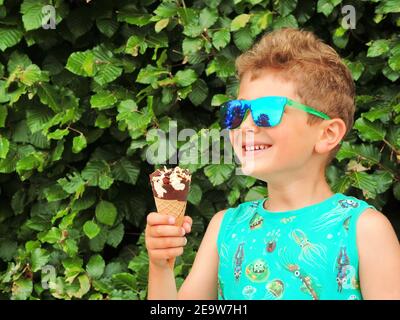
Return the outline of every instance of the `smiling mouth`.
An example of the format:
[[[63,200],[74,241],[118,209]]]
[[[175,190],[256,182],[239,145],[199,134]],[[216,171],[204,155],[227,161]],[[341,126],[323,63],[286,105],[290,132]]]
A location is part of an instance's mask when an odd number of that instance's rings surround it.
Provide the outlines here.
[[[264,152],[268,150],[272,145],[265,144],[261,144],[259,145],[253,145],[249,146],[243,145],[242,148],[242,152],[244,156],[253,155],[259,154]]]

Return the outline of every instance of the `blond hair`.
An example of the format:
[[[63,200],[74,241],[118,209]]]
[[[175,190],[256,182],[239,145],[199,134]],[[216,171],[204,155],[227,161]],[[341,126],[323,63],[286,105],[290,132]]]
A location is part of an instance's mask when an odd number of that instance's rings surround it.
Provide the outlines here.
[[[353,126],[355,107],[355,87],[351,73],[338,54],[334,49],[315,36],[312,32],[290,28],[284,28],[266,34],[250,49],[236,58],[236,68],[240,80],[245,72],[251,72],[251,78],[255,79],[266,69],[271,68],[277,70],[279,75],[285,80],[293,82],[296,92],[302,103],[328,114],[332,118],[341,118],[346,125],[345,138]],[[323,120],[309,113],[307,123],[311,125]],[[334,158],[340,147],[339,143],[330,153],[327,160],[327,165]]]

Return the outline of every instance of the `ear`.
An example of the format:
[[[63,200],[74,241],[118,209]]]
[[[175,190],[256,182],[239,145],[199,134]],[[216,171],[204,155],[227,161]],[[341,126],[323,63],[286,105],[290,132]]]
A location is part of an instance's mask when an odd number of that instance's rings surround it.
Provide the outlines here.
[[[338,118],[334,118],[334,119],[322,121],[320,125],[319,135],[316,142],[315,147],[315,151],[320,154],[327,153],[333,149],[338,145],[343,138],[346,132],[346,125],[342,119]]]

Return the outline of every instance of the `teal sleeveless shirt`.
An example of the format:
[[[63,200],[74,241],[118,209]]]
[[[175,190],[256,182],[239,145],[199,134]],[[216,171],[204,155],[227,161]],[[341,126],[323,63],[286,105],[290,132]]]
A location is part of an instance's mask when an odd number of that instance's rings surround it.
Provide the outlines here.
[[[362,299],[359,283],[358,266],[358,252],[356,242],[356,224],[359,217],[366,208],[376,208],[363,200],[337,193],[323,201],[300,209],[282,212],[271,212],[263,208],[264,199],[242,203],[237,207],[228,209],[223,216],[217,241],[219,257],[218,280],[218,299],[242,300],[247,299],[261,300],[266,299],[293,299],[297,300],[310,299],[333,299],[337,300]]]

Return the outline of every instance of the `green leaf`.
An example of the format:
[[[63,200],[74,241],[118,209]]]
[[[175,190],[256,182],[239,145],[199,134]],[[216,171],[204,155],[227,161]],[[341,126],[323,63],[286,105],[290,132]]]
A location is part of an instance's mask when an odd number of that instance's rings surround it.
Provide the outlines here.
[[[205,100],[208,96],[208,87],[204,80],[200,79],[195,80],[197,81],[192,85],[192,90],[189,94],[189,98],[192,103],[196,106],[198,106],[205,101]]]
[[[23,36],[23,35],[22,31],[16,28],[6,28],[0,27],[0,50],[4,52],[7,48],[12,47],[17,44],[19,43]]]
[[[332,187],[332,191],[336,193],[344,193],[350,188],[352,181],[349,175],[344,175],[339,178]]]
[[[355,123],[354,127],[359,133],[361,138],[365,141],[381,141],[385,138],[386,133],[385,129],[382,124],[377,123],[373,123],[365,119],[361,118],[359,118]]]
[[[56,184],[44,189],[44,194],[48,202],[58,201],[61,200],[66,199],[69,195],[68,193],[64,191],[64,189],[58,184]]]
[[[228,101],[229,99],[229,97],[227,95],[223,94],[218,94],[214,95],[211,102],[211,106],[219,106]]]
[[[352,172],[352,173],[350,177],[352,181],[352,185],[362,191],[365,197],[370,198],[376,198],[377,183],[372,175],[367,174],[369,173],[363,172]]]
[[[233,170],[234,170],[234,166],[229,164],[213,164],[206,166],[204,169],[204,173],[208,178],[210,181],[214,186],[219,185],[228,180],[231,175]]]
[[[230,31],[236,31],[246,26],[246,25],[249,21],[251,16],[250,14],[241,14],[233,19],[230,26]]]
[[[140,170],[139,166],[126,158],[122,158],[116,162],[112,167],[111,171],[114,179],[116,180],[125,182],[129,184],[135,185],[139,175],[140,171]]]
[[[360,157],[368,161],[370,165],[378,164],[380,162],[381,156],[379,149],[369,144],[353,145],[346,141],[342,143],[341,147],[336,156],[336,157],[340,162],[344,159],[354,159]]]
[[[33,64],[24,70],[20,76],[20,79],[22,83],[28,86],[32,86],[35,83],[41,81],[48,81],[48,77],[47,74],[42,72],[38,66]]]
[[[231,39],[231,35],[229,30],[225,29],[221,29],[213,34],[212,38],[212,42],[214,46],[217,50],[219,50],[226,47],[229,43]]]
[[[196,81],[198,77],[195,71],[191,69],[187,69],[185,70],[181,70],[177,72],[174,78],[177,84],[182,87],[185,87],[190,85]]]
[[[234,38],[234,42],[238,49],[242,50],[240,51],[245,51],[249,49],[253,44],[253,40],[250,29],[248,28],[244,28],[234,33],[233,38]]]
[[[78,196],[82,194],[85,188],[85,182],[80,175],[76,172],[72,173],[74,174],[67,174],[65,178],[58,179],[57,181],[60,185],[67,193],[72,194],[77,194]]]
[[[86,236],[90,239],[92,239],[98,235],[100,231],[100,227],[94,222],[92,221],[88,221],[84,224],[83,229],[83,230]]]
[[[16,241],[14,241],[6,239],[2,239],[0,242],[0,257],[2,260],[7,262],[12,260],[15,255],[16,251],[17,251],[18,245]]]
[[[341,3],[341,0],[318,0],[317,7],[317,12],[322,13],[327,17],[331,14],[334,8],[340,3]]]
[[[252,201],[262,199],[266,197],[267,195],[267,190],[265,186],[255,186],[250,189],[246,195],[244,202],[245,201]]]
[[[41,242],[46,242],[52,244],[56,243],[60,241],[62,236],[62,233],[60,229],[55,227],[52,227],[51,229],[38,237]]]
[[[117,99],[115,95],[110,91],[106,90],[102,90],[91,97],[90,100],[91,107],[97,109],[102,110],[112,108],[117,101]]]
[[[297,4],[297,0],[281,0],[280,2],[279,0],[279,5],[278,10],[281,16],[286,16],[293,12],[296,8]]]
[[[216,9],[211,9],[207,7],[203,9],[202,9],[200,13],[199,20],[200,25],[203,29],[207,29],[214,25],[214,24],[218,19],[218,13]]]
[[[94,279],[98,279],[103,275],[105,267],[105,262],[101,255],[97,254],[92,256],[91,257],[88,263],[87,262],[86,270],[91,278]]]
[[[87,181],[89,186],[99,186],[101,189],[106,190],[111,186],[114,180],[110,175],[111,171],[109,165],[105,161],[96,160],[92,161],[89,161],[86,166],[82,172],[82,178]]]
[[[45,249],[38,248],[34,250],[31,255],[32,263],[32,271],[35,272],[39,271],[42,267],[48,263],[50,256]]]
[[[223,78],[229,77],[234,75],[235,73],[235,66],[233,61],[223,56],[218,56],[210,62],[206,70],[206,75],[208,76],[214,73],[216,73],[218,77]]]
[[[367,57],[375,57],[380,56],[388,52],[390,48],[389,46],[390,44],[389,40],[383,39],[379,39],[381,40],[376,40],[369,43],[371,45],[370,46],[367,52]]]
[[[126,273],[117,273],[119,274],[114,274],[112,277],[114,283],[118,286],[122,287],[123,290],[134,290],[134,292],[137,288],[136,280],[134,276],[132,274]]]
[[[96,19],[96,25],[100,32],[107,36],[109,38],[111,38],[116,32],[118,30],[119,24],[118,22],[112,19],[104,18],[98,18],[100,19]]]
[[[188,196],[188,201],[196,206],[200,204],[202,197],[202,192],[201,187],[197,184],[192,183],[190,186],[190,188]]]
[[[118,21],[122,21],[127,23],[141,27],[151,23],[151,21],[152,15],[150,14],[133,12],[128,10],[120,10],[118,14],[117,19]]]
[[[391,56],[388,61],[388,64],[390,68],[394,71],[399,72],[400,70],[400,52],[396,54]]]
[[[87,141],[84,135],[82,134],[80,134],[80,135],[73,138],[73,142],[72,151],[74,153],[78,153],[85,148],[86,148],[87,144]]]
[[[276,30],[283,28],[297,28],[299,27],[296,19],[293,15],[289,15],[285,17],[280,17],[273,21],[273,29]]]
[[[31,279],[27,279],[21,278],[19,279],[13,283],[12,290],[12,294],[11,299],[14,300],[25,300],[29,298],[32,292],[33,288],[33,284]]]
[[[80,287],[78,291],[73,295],[78,298],[82,298],[90,289],[90,282],[89,277],[85,274],[83,274],[78,277],[78,279]]]
[[[3,137],[0,137],[0,158],[2,159],[6,159],[8,152],[9,152],[9,148],[10,144],[7,138]]]
[[[160,20],[155,24],[155,32],[158,33],[168,26],[170,20],[169,18],[165,18]]]
[[[115,248],[119,247],[118,246],[121,242],[123,238],[124,234],[124,225],[121,223],[114,228],[109,231],[108,234],[106,243],[111,246]]]
[[[347,66],[350,70],[352,74],[354,80],[357,81],[361,76],[365,69],[364,65],[359,61],[354,62],[346,61],[345,62]]]
[[[66,68],[68,70],[77,75],[83,76],[85,77],[90,76],[93,74],[94,64],[94,57],[93,53],[89,51],[84,51],[86,52],[75,52],[70,55],[67,61]]]
[[[114,223],[116,219],[117,215],[117,210],[113,203],[103,200],[104,201],[100,201],[96,207],[95,213],[96,215],[96,219],[100,222],[106,225],[112,226]]]
[[[397,0],[384,0],[380,2],[380,3],[376,8],[375,13],[380,14],[396,13],[400,12],[400,9],[399,4]]]
[[[21,6],[22,19],[24,26],[25,30],[28,31],[40,28],[42,26],[42,22],[44,15],[42,11],[43,6],[50,4],[46,1],[42,0],[37,1],[35,0],[24,0]]]
[[[56,140],[60,140],[65,136],[69,134],[69,129],[67,128],[65,129],[57,129],[53,132],[48,134],[47,137],[49,140],[52,139]]]
[[[194,39],[190,38],[185,38],[182,43],[182,49],[184,54],[186,55],[195,53],[201,50],[203,45],[203,41],[201,39],[197,38]]]

